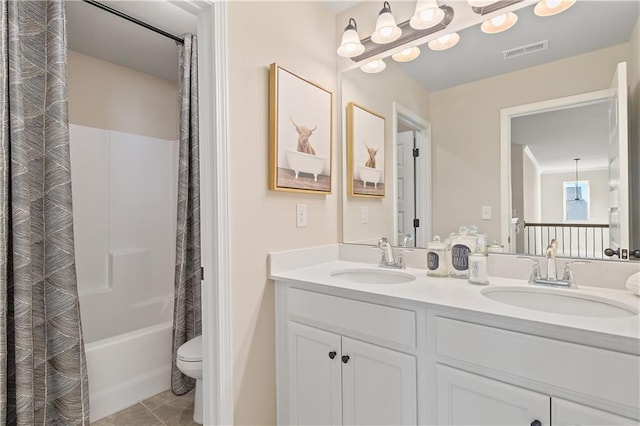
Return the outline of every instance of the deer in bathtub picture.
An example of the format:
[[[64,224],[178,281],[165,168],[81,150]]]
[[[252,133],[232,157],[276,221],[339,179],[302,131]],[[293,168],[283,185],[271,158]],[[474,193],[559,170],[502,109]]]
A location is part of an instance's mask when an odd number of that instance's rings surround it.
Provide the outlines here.
[[[360,179],[366,189],[368,183],[372,183],[377,190],[377,186],[380,181],[381,171],[376,168],[376,156],[380,148],[373,148],[369,147],[366,143],[364,143],[368,156],[368,158],[365,163],[364,167],[359,167],[359,171]]]
[[[312,128],[302,125],[297,124],[291,116],[290,118],[298,135],[296,143],[296,150],[291,149],[287,150],[286,155],[287,161],[297,180],[306,178],[301,173],[313,175],[313,181],[318,183],[318,177],[324,169],[327,159],[326,157],[318,156],[311,143],[311,137],[317,129],[317,124]]]

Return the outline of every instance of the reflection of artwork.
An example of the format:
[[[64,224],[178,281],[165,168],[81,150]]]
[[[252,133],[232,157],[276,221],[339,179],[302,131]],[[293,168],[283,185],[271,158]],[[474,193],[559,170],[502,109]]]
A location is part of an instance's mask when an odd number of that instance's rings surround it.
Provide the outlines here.
[[[383,197],[385,185],[385,118],[382,116],[359,105],[352,102],[347,106],[347,130],[348,156],[347,161],[348,167],[347,174],[349,194],[355,196],[362,196]]]
[[[300,77],[280,67],[276,63],[270,65],[270,161],[269,188],[273,190],[310,192],[315,193],[331,193],[332,113],[332,93],[311,82]]]

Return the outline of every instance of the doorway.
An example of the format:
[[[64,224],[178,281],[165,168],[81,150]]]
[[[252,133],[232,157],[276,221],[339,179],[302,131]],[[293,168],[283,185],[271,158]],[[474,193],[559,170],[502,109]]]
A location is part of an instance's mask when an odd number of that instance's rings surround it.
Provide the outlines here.
[[[393,129],[395,155],[394,180],[396,184],[394,201],[394,226],[398,246],[406,242],[407,247],[425,247],[430,238],[431,232],[431,130],[430,123],[408,109],[394,102]]]

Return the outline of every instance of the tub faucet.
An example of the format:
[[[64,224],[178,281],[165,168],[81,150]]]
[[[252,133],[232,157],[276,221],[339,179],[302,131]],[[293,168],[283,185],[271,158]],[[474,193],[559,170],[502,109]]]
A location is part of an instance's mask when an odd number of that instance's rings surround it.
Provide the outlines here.
[[[380,261],[379,266],[383,267],[396,268],[401,269],[405,267],[402,252],[398,253],[398,257],[397,261],[394,254],[393,247],[387,238],[383,237],[378,241],[377,247],[381,252],[381,256],[382,256]]]

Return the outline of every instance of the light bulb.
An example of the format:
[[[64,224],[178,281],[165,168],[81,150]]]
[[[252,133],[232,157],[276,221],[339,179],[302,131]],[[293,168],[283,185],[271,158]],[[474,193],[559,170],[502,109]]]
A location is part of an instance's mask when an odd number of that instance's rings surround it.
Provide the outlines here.
[[[386,67],[386,65],[384,61],[380,59],[379,59],[368,63],[360,67],[361,70],[366,73],[377,73],[383,71]]]
[[[504,24],[506,20],[506,14],[501,14],[503,15],[500,15],[491,19],[491,23],[496,27],[498,27]]]
[[[427,10],[422,10],[419,14],[420,18],[424,21],[430,21],[434,16],[434,9],[425,9]]]
[[[448,42],[451,36],[450,34],[447,34],[442,36],[437,39],[440,43],[444,44]]]
[[[389,37],[392,33],[393,29],[390,27],[384,27],[380,29],[380,34],[384,37]]]
[[[347,52],[352,52],[356,51],[357,47],[358,46],[354,43],[349,43],[344,46],[344,47]]]
[[[561,0],[545,0],[545,3],[547,7],[552,9],[557,7],[561,4]]]

